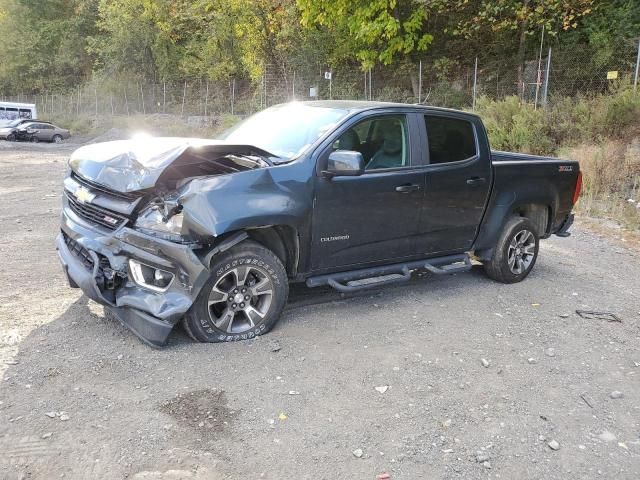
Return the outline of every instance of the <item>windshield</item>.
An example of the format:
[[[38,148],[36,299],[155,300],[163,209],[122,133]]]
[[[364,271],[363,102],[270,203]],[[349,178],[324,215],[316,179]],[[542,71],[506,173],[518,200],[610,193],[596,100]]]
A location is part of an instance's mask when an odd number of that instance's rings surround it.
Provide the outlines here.
[[[348,110],[310,106],[294,102],[287,104],[271,107],[248,118],[224,134],[221,138],[232,143],[253,145],[269,152],[285,160],[289,160],[298,156],[328,130],[348,114]]]
[[[15,127],[21,124],[21,123],[25,121],[22,119],[12,120],[8,125],[8,127]]]

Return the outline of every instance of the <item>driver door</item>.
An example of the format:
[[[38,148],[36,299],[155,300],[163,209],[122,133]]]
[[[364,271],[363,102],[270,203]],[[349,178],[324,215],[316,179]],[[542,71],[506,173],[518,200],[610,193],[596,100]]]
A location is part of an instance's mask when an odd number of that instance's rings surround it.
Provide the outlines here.
[[[324,169],[329,154],[336,149],[360,151],[365,160],[365,172],[359,176],[319,176],[316,182],[312,226],[311,262],[313,271],[337,271],[373,264],[389,263],[414,255],[416,251],[415,237],[419,229],[419,222],[424,195],[424,173],[420,166],[419,139],[414,126],[418,119],[413,114],[390,113],[369,116],[337,134],[330,146],[319,156],[320,170]]]

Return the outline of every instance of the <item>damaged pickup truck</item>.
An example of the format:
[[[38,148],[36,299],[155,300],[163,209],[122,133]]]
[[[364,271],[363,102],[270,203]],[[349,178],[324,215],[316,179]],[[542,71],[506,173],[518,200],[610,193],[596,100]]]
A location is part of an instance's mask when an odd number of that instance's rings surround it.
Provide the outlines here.
[[[153,347],[164,345],[173,327],[181,320],[187,333],[197,341],[218,342],[248,339],[271,330],[287,302],[289,282],[305,282],[309,287],[328,285],[344,293],[407,281],[415,269],[442,275],[471,269],[471,259],[482,263],[488,276],[505,284],[524,280],[536,262],[540,239],[553,235],[566,236],[573,220],[572,209],[582,188],[578,162],[491,151],[484,127],[479,117],[465,112],[400,104],[329,101],[277,105],[248,118],[218,140],[154,138],[110,142],[82,147],[73,153],[65,180],[61,229],[55,245],[71,286],[78,287]]]

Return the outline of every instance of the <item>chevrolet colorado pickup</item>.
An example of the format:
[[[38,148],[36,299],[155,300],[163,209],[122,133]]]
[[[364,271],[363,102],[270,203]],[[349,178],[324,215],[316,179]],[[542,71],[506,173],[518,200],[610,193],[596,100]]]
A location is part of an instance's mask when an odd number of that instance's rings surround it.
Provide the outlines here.
[[[181,320],[187,333],[197,341],[218,342],[248,339],[271,330],[286,304],[289,282],[305,282],[309,287],[328,285],[344,293],[408,280],[415,269],[441,275],[470,269],[472,259],[483,264],[488,277],[507,284],[524,280],[536,262],[540,239],[553,235],[567,236],[581,187],[579,164],[575,161],[491,151],[483,123],[475,114],[413,105],[366,102],[326,101],[290,103],[271,107],[244,120],[218,140],[175,138],[145,138],[83,146],[72,154],[64,184],[61,231],[56,240],[57,251],[71,286],[80,288],[152,347],[164,345],[172,328]]]

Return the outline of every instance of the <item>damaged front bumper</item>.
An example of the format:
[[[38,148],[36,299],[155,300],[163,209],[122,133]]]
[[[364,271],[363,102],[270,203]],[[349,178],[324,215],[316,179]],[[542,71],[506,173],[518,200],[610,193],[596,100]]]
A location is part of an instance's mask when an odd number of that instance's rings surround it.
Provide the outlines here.
[[[85,222],[65,207],[62,214],[61,231],[56,240],[57,252],[71,287],[80,288],[91,299],[105,306],[126,326],[150,346],[159,347],[165,345],[169,334],[174,326],[189,309],[209,276],[209,272],[191,246],[170,242],[124,227],[114,231],[101,230]],[[173,279],[165,291],[159,292],[138,285],[134,280],[129,267],[129,259],[174,274]]]

